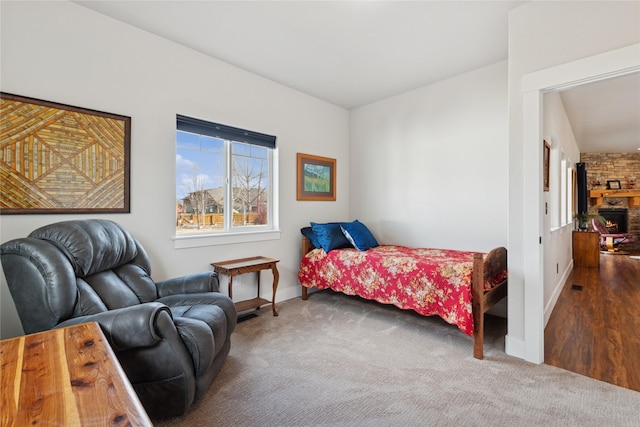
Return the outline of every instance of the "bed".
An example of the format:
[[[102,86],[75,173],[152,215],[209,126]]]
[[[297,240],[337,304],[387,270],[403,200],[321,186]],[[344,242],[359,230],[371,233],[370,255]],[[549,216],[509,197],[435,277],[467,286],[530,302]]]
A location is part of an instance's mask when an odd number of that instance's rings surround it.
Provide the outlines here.
[[[413,311],[424,316],[438,315],[447,322],[455,325],[464,333],[473,337],[473,356],[478,359],[483,359],[484,314],[507,295],[507,250],[501,246],[486,253],[430,248],[411,248],[406,246],[373,244],[369,247],[359,248],[352,242],[324,249],[309,232],[308,227],[303,230],[302,245],[302,258],[298,275],[302,290],[302,299],[307,301],[309,288],[328,289]]]

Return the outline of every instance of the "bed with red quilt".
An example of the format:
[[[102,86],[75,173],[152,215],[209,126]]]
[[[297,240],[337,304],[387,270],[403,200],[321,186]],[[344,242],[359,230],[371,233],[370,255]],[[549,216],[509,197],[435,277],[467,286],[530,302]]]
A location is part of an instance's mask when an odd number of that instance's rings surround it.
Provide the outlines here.
[[[321,248],[315,248],[307,238],[303,236],[302,257],[298,278],[302,288],[302,299],[307,300],[307,288],[330,289],[350,295],[355,295],[384,304],[391,304],[402,309],[411,310],[425,316],[438,315],[447,322],[455,325],[464,333],[474,337],[474,358],[483,359],[484,314],[507,294],[507,253],[504,247],[495,248],[487,254],[473,252],[441,249],[417,248],[393,245],[379,245],[366,250],[359,250],[353,247],[336,249],[326,252]]]

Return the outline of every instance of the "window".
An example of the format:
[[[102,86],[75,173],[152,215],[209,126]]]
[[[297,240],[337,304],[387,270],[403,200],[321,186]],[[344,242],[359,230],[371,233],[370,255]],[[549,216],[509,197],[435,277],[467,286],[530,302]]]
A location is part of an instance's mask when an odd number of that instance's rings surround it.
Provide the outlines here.
[[[561,191],[562,185],[562,158],[564,155],[559,148],[557,141],[550,140],[551,144],[549,171],[549,199],[548,199],[550,214],[550,225],[552,229],[561,227],[563,222],[563,211]]]
[[[274,230],[276,223],[274,193],[274,154],[276,137],[233,127],[178,115],[176,135],[176,236],[244,233]]]
[[[560,185],[559,200],[561,208],[560,215],[561,213],[561,220],[560,224],[563,226],[567,224],[567,216],[568,206],[567,202],[568,198],[567,191],[567,160],[563,151],[560,166],[560,177],[561,175]]]
[[[573,220],[573,208],[574,210],[573,202],[574,198],[573,187],[573,169],[571,166],[572,164],[570,160],[567,160],[566,166],[566,180],[565,184],[566,188],[566,193],[565,191],[566,199],[565,224],[571,224]]]

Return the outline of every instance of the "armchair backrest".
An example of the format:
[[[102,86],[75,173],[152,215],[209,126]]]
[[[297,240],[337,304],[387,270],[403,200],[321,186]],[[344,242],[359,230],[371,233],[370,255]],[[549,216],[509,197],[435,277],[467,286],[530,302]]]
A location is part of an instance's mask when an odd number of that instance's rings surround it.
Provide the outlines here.
[[[594,218],[591,219],[593,229],[601,234],[607,234],[609,233],[607,229],[598,219]]]
[[[13,240],[2,245],[2,267],[25,332],[29,333],[50,329],[66,319],[157,300],[157,287],[150,277],[150,265],[148,257],[141,245],[124,229],[115,222],[101,219],[90,219],[59,222],[45,226],[33,231],[27,238]]]
[[[64,254],[71,264],[77,277],[84,277],[125,264],[135,258],[137,252],[136,243],[132,236],[117,224],[106,220],[83,220],[79,221],[65,221],[44,226],[31,232],[28,236],[49,242]]]

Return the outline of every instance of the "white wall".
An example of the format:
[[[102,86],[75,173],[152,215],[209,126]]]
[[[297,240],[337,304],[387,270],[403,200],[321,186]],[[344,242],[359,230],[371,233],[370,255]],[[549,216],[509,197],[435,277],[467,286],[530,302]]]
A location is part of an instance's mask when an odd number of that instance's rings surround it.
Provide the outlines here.
[[[426,247],[435,247],[485,251],[497,246],[506,246],[507,238],[508,141],[507,114],[507,61],[498,63],[375,103],[351,111],[350,163],[350,216],[366,222],[381,242]]]
[[[559,92],[552,92],[544,95],[543,104],[543,116],[544,120],[543,131],[544,139],[551,144],[551,150],[550,191],[544,193],[544,200],[548,208],[544,210],[544,224],[543,245],[545,249],[544,254],[544,313],[545,325],[549,318],[565,282],[573,266],[572,253],[572,240],[573,222],[567,223],[566,219],[562,219],[563,214],[560,208],[562,204],[561,177],[561,162],[564,155],[568,167],[575,167],[575,163],[580,162],[580,154],[572,128],[568,118]],[[571,174],[566,177],[571,183]]]
[[[211,261],[258,255],[279,257],[280,284],[277,295],[278,301],[300,295],[296,276],[300,258],[300,228],[310,221],[348,220],[348,164],[348,111],[254,75],[134,28],[70,2],[2,2],[1,6],[1,91],[132,117],[131,160],[131,214],[99,215],[117,221],[126,227],[143,244],[151,258],[155,280],[211,269]],[[251,244],[235,244],[175,250],[173,241],[175,208],[175,113],[183,114],[275,135],[278,143],[281,239]],[[296,202],[296,151],[337,159],[337,202]],[[2,215],[0,227],[1,241],[22,237],[39,226],[61,220],[90,217],[86,215]],[[0,337],[5,338],[23,333],[3,276],[0,298]],[[234,296],[254,291],[254,278],[234,279]],[[270,275],[266,273],[263,287],[266,298],[270,298]],[[291,321],[288,313],[282,313],[281,321]]]
[[[541,133],[541,125],[537,122],[539,112],[534,111],[531,117],[525,115],[525,94],[523,86],[523,77],[553,67],[634,44],[640,42],[640,2],[530,2],[511,11],[509,18],[509,244],[509,329],[506,342],[508,353],[538,363],[543,360],[541,329],[543,325],[543,253],[549,250],[538,244],[538,237],[543,235],[543,202],[540,172],[541,164],[540,140],[525,135],[525,128]]]
[[[299,228],[311,220],[321,221],[359,218],[369,224],[382,241],[485,249],[508,241],[510,269],[508,353],[528,359],[525,342],[539,338],[525,333],[525,307],[543,312],[542,300],[524,303],[526,287],[543,292],[543,270],[537,280],[526,282],[524,276],[537,277],[537,241],[544,233],[538,140],[528,148],[523,134],[525,125],[522,79],[527,74],[640,42],[640,2],[530,2],[512,11],[509,21],[508,110],[508,145],[503,146],[505,128],[498,112],[505,107],[505,89],[497,68],[505,69],[504,64],[492,66],[353,111],[350,152],[348,112],[112,20],[71,3],[0,2],[1,25],[1,89],[7,92],[132,116],[132,214],[110,215],[131,230],[149,250],[157,279],[209,268],[210,261],[229,257],[262,254],[282,258],[279,299],[298,293],[295,276],[299,259]],[[176,112],[277,135],[279,147],[282,239],[277,241],[182,250],[173,250],[174,148],[174,121]],[[338,198],[335,203],[295,202],[295,152],[335,157],[338,161]],[[36,227],[71,216],[50,215],[0,216],[1,241],[23,236]],[[0,291],[0,337],[19,334],[15,312],[3,280]],[[450,219],[466,221],[464,238],[451,232]],[[479,182],[489,202],[477,192],[461,191],[457,187]],[[470,209],[479,206],[492,215],[479,219]],[[503,97],[492,95],[481,84],[492,85]],[[503,229],[508,206],[508,233]],[[505,206],[496,206],[492,200],[505,200]],[[508,191],[501,186],[508,174]],[[478,101],[483,92],[488,104]],[[508,158],[508,172],[502,170]]]

